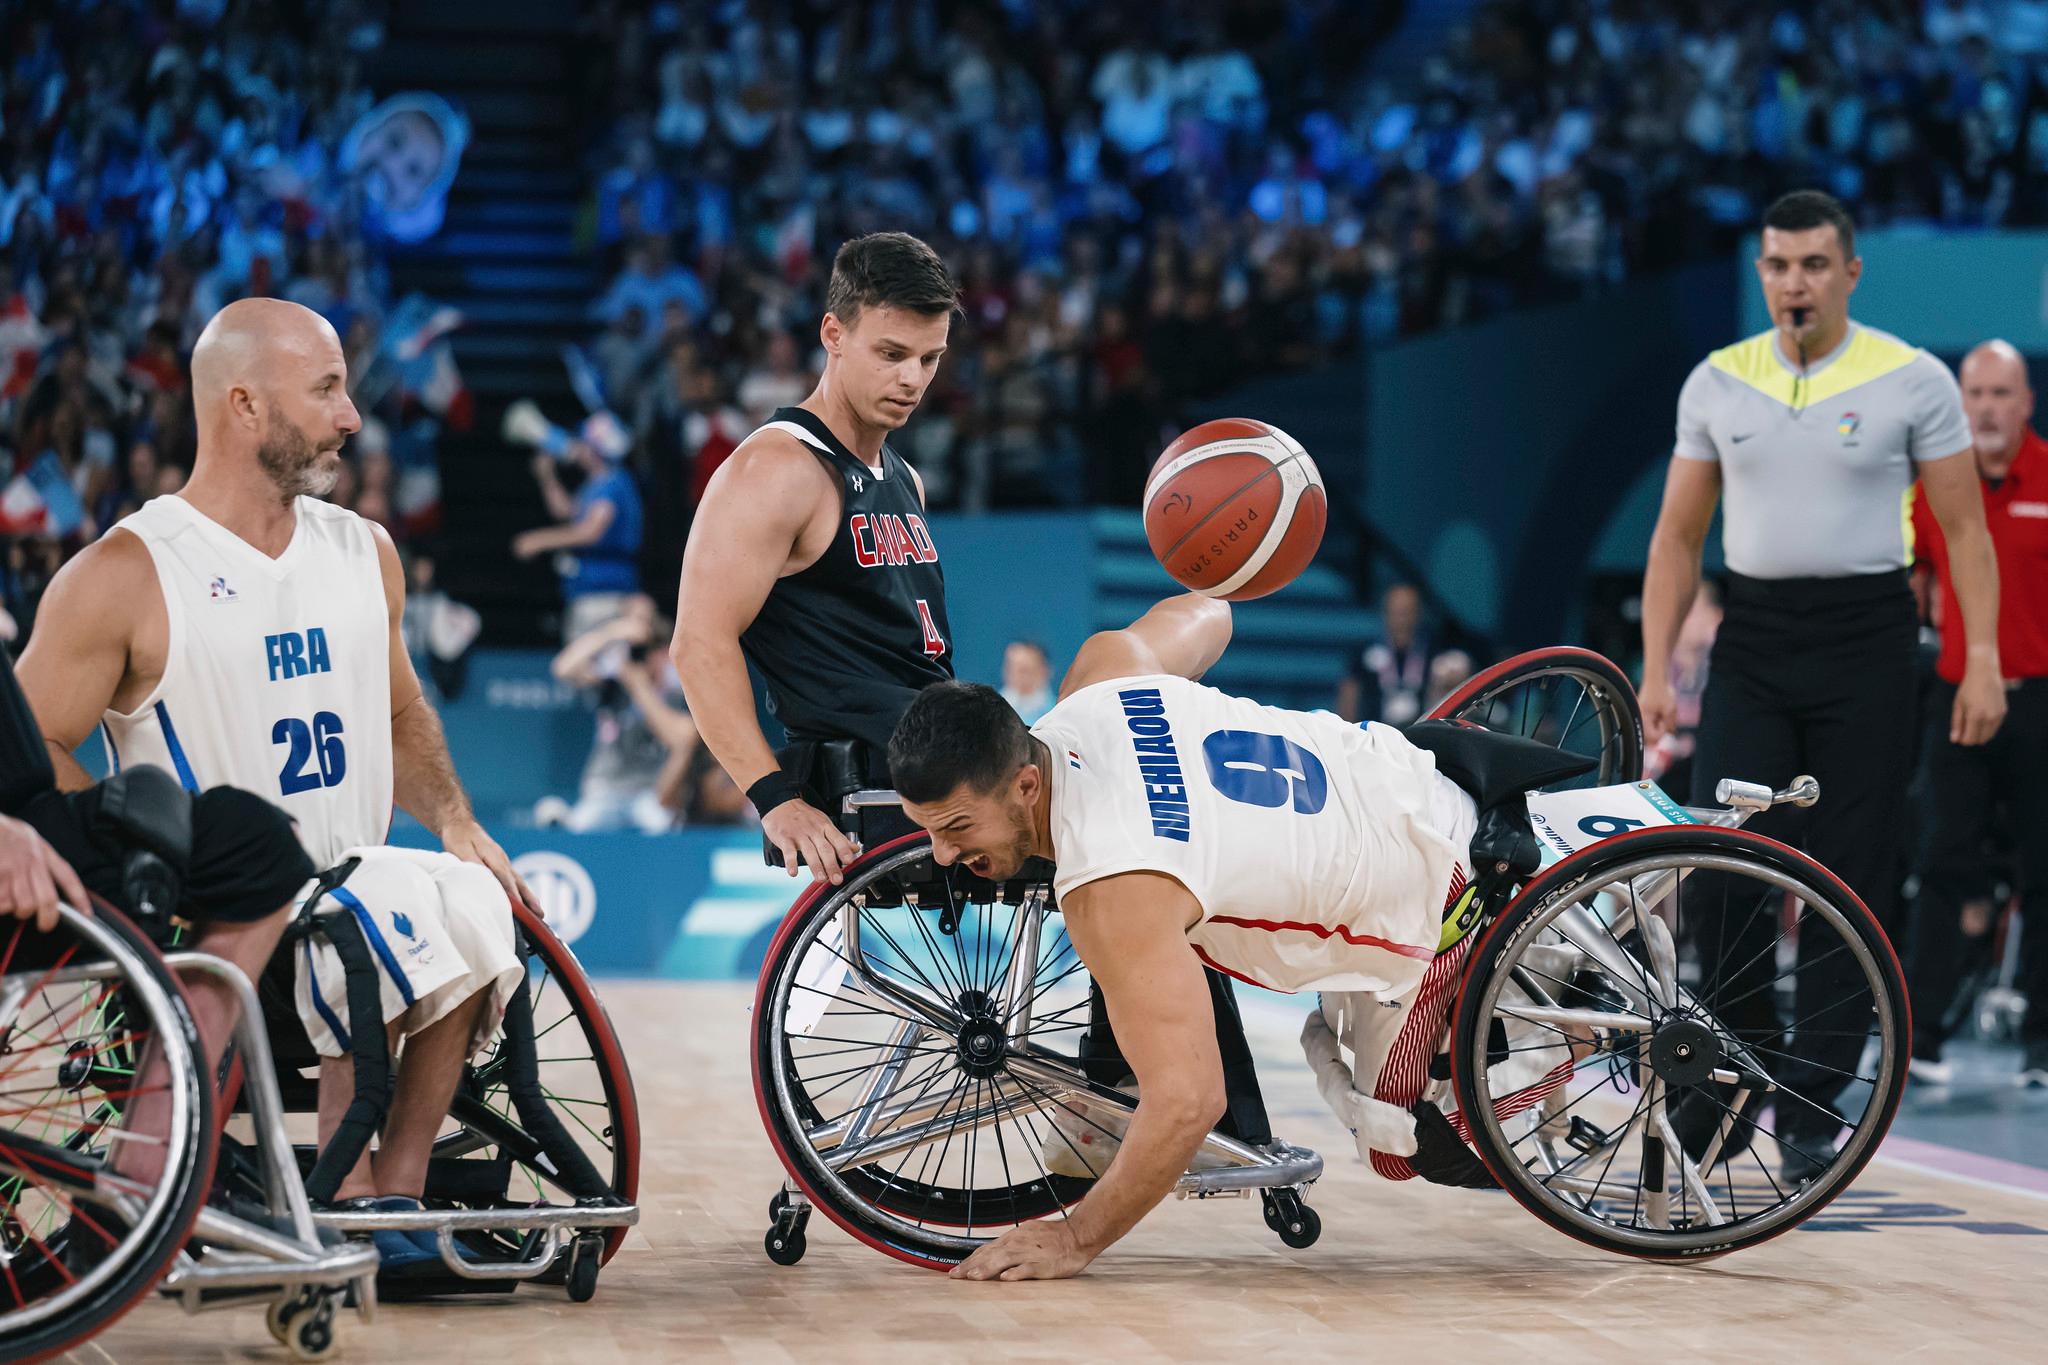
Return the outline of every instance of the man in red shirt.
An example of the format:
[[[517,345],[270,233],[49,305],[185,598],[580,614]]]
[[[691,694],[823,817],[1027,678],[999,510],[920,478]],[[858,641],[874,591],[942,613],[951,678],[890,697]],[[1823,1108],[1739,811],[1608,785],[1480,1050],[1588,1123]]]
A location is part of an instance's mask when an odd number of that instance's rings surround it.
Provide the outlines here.
[[[2026,1051],[2019,1083],[2048,1088],[2048,443],[2029,426],[2034,404],[2024,359],[2009,343],[1993,339],[1970,351],[1961,368],[1962,397],[1972,433],[2001,587],[1999,654],[2007,681],[2009,708],[2004,726],[1986,745],[1966,747],[1949,741],[1947,720],[1965,660],[1964,633],[1940,529],[1916,486],[1912,509],[1916,570],[1931,569],[1939,587],[1932,611],[1941,634],[1938,704],[1925,748],[1929,817],[1906,960],[1913,1015],[1912,1076],[1939,1085],[1951,1077],[1940,1056],[1966,948],[1960,915],[1964,902],[1987,894],[1983,843],[1994,811],[2004,803],[2019,856],[2023,934],[2019,987],[2031,1003],[2021,1037]]]

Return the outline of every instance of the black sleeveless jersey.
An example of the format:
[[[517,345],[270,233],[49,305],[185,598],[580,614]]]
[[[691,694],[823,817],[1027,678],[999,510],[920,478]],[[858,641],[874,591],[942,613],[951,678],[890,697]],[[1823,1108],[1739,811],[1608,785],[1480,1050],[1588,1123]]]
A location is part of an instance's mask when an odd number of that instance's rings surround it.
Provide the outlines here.
[[[787,406],[774,412],[769,424],[796,436],[838,480],[843,503],[831,544],[815,563],[776,582],[754,621],[740,638],[742,650],[767,684],[770,710],[797,741],[855,737],[881,750],[913,697],[923,686],[953,677],[951,634],[945,608],[943,572],[910,469],[885,443],[879,475],[850,452],[813,412]]]

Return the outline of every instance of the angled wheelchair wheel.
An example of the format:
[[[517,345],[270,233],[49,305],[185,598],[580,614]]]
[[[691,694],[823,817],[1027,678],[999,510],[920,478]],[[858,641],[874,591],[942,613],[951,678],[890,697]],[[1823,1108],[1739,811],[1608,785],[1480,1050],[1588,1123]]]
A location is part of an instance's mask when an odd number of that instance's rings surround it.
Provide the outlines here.
[[[1632,685],[1618,667],[1597,652],[1571,647],[1556,647],[1520,654],[1481,672],[1431,710],[1429,718],[1466,720],[1489,730],[1537,740],[1598,760],[1597,768],[1561,787],[1607,786],[1638,781],[1642,776],[1644,747],[1641,714]]]
[[[1638,831],[1604,841],[1544,871],[1508,906],[1476,948],[1457,1010],[1451,1053],[1462,1118],[1488,1168],[1516,1200],[1556,1229],[1606,1250],[1652,1259],[1696,1259],[1738,1250],[1789,1230],[1822,1209],[1857,1177],[1888,1129],[1903,1090],[1910,1030],[1904,981],[1890,946],[1865,906],[1833,875],[1801,853],[1751,832],[1683,825]]]
[[[639,1116],[631,1076],[611,1021],[572,952],[524,905],[514,905],[515,921],[529,968],[525,991],[515,997],[489,1050],[465,1069],[444,1131],[434,1145],[426,1193],[431,1206],[487,1208],[543,1203],[634,1202],[637,1198],[640,1152]],[[472,1232],[461,1236],[478,1255],[510,1257],[519,1251],[516,1236]],[[603,1229],[602,1259],[608,1261],[624,1241],[626,1227]]]
[[[39,1359],[84,1341],[114,1321],[156,1284],[188,1237],[209,1188],[218,1141],[213,1087],[205,1083],[197,1034],[182,995],[153,945],[119,912],[99,905],[90,915],[64,907],[58,927],[46,934],[22,920],[0,920],[0,1339],[7,1359]],[[162,1175],[152,1182],[123,1177],[112,1169],[116,1153],[142,1148],[161,1158]]]
[[[769,1136],[789,1174],[810,1200],[852,1236],[900,1259],[937,1268],[955,1264],[987,1240],[1027,1220],[1063,1214],[1105,1169],[1134,1102],[1089,1078],[1081,1057],[1089,1016],[1089,979],[1064,931],[1047,882],[1023,880],[997,886],[931,862],[928,836],[918,833],[879,847],[854,865],[840,887],[820,886],[797,902],[771,944],[758,983],[751,1044],[756,1095]]]

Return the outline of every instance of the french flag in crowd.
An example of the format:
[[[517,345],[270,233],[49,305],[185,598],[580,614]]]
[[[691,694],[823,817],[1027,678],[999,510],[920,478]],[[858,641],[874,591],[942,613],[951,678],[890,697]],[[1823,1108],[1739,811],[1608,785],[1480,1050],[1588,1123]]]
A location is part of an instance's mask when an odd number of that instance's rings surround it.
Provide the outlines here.
[[[21,294],[16,294],[0,303],[0,400],[14,399],[25,395],[33,384],[47,334]]]
[[[447,335],[464,323],[463,315],[456,308],[436,304],[419,293],[407,296],[392,313],[382,340],[382,349],[398,367],[403,394],[447,422],[451,430],[468,431],[474,420],[473,400],[457,368]]]
[[[85,509],[54,452],[46,452],[0,489],[0,534],[66,537],[77,531],[85,516]]]

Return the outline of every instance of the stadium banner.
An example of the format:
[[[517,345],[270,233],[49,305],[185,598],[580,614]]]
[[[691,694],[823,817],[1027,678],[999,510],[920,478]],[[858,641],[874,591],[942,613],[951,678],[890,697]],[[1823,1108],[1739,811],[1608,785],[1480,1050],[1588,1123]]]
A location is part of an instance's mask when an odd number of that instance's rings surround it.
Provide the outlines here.
[[[547,921],[592,975],[687,980],[752,980],[777,925],[809,878],[795,879],[763,862],[760,833],[752,828],[687,830],[652,836],[635,833],[574,834],[555,830],[503,828],[492,831],[541,903]],[[392,832],[393,844],[433,849],[438,843],[416,824],[403,820]]]

